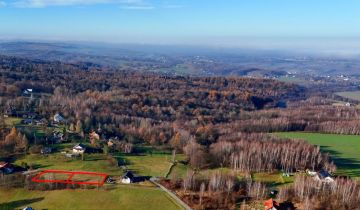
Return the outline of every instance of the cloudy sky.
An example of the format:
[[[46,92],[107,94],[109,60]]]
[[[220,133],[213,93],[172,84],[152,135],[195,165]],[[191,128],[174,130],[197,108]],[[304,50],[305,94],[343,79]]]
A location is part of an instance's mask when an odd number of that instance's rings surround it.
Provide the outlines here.
[[[309,45],[349,47],[359,44],[360,30],[360,0],[355,0],[0,0],[0,39],[23,39],[93,41],[123,43],[193,44],[235,46],[265,46],[269,47],[284,45],[302,46],[305,42]]]

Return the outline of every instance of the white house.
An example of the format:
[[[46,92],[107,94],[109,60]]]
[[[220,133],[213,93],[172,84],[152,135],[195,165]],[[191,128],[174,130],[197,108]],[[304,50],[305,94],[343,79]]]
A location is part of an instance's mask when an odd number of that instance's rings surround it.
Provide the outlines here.
[[[308,169],[307,168],[306,172],[308,175],[313,177],[317,175],[317,172],[315,171],[311,171]]]
[[[83,154],[86,150],[86,146],[80,143],[81,144],[78,144],[74,146],[72,151],[74,155],[75,154]]]
[[[57,113],[58,114],[55,114],[53,119],[54,121],[55,122],[60,123],[64,121],[64,119],[61,115]]]

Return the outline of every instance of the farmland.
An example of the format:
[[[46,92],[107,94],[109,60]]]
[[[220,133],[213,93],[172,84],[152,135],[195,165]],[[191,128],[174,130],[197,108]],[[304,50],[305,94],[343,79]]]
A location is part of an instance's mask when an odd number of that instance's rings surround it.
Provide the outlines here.
[[[117,162],[112,162],[107,155],[101,154],[84,154],[84,160],[82,161],[80,157],[76,158],[67,158],[64,154],[58,153],[48,155],[32,154],[21,157],[16,160],[14,164],[21,165],[23,162],[33,166],[34,169],[50,169],[76,171],[89,171],[93,172],[106,173],[110,175],[122,175],[123,171],[117,166]],[[164,151],[158,151],[153,153],[125,154],[116,154],[113,156],[115,160],[124,161],[126,164],[127,169],[132,171],[139,175],[146,176],[164,177],[168,170],[171,164],[171,153]],[[174,169],[172,173],[184,174],[187,169],[184,165],[179,163]],[[70,143],[66,144],[55,145],[58,150],[69,150],[73,144]],[[184,160],[185,156],[182,154],[178,154],[175,160]]]
[[[120,184],[119,185],[110,186],[114,189],[106,190],[106,187],[102,187],[98,190],[65,190],[43,191],[28,191],[24,189],[13,188],[11,190],[0,188],[0,209],[9,209],[18,208],[30,205],[34,208],[38,208],[87,209],[91,208],[96,209],[112,208],[131,209],[154,209],[181,209],[167,194],[149,183],[146,182],[129,186]],[[35,169],[50,169],[76,171],[89,171],[109,174],[111,176],[122,176],[124,171],[115,164],[109,160],[107,155],[103,154],[86,154],[83,161],[81,158],[67,158],[64,154],[58,153],[46,155],[31,154],[17,158],[14,163],[17,165],[27,164]],[[133,154],[132,155],[118,154],[113,156],[118,160],[125,159],[128,168],[134,171],[136,174],[146,176],[165,176],[170,166],[171,154],[164,151],[158,151],[153,154],[142,153],[137,155]],[[60,144],[55,147],[60,151],[68,150],[72,144]],[[185,173],[186,167],[180,167],[175,172]],[[180,160],[185,157],[179,154],[176,159]]]
[[[145,155],[131,155],[123,156],[125,155],[115,156],[116,157],[125,159],[125,162],[130,165],[128,165],[128,168],[136,173],[140,175],[153,176],[160,177],[164,177],[171,165],[171,154],[154,154],[150,155],[149,154]],[[178,165],[174,167],[177,169],[172,171],[175,173],[184,174],[186,170],[186,167],[182,167],[182,164],[178,164]],[[178,155],[177,160],[181,160],[185,158],[184,155]]]
[[[337,95],[347,98],[358,101],[360,101],[360,91],[352,91],[350,92],[338,92]]]
[[[315,145],[319,145],[322,151],[330,154],[338,168],[337,174],[341,175],[348,175],[354,177],[360,177],[360,136],[350,135],[344,135],[326,134],[314,133],[292,132],[287,132],[285,133],[277,133],[278,136],[289,138],[304,139]]]

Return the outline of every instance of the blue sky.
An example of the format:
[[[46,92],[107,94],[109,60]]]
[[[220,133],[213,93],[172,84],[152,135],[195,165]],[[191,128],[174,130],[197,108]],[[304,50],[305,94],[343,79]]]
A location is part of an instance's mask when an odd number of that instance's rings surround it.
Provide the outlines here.
[[[292,42],[291,40],[305,40],[316,43],[320,40],[336,40],[341,43],[351,40],[358,40],[360,36],[360,0],[354,0],[0,0],[0,38],[7,39],[33,39],[97,41],[104,42],[129,43],[202,44],[237,45],[245,45],[251,43],[266,44]]]

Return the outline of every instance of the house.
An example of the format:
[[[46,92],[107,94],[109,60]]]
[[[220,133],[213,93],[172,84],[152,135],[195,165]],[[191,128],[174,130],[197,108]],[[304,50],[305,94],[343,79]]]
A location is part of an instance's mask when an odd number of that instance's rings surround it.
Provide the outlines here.
[[[122,178],[121,182],[125,184],[135,183],[133,182],[135,182],[135,178],[134,174],[130,171],[129,172],[128,170]]]
[[[336,181],[331,177],[330,173],[324,170],[322,170],[318,172],[317,173],[314,177],[315,180],[327,183],[330,183]]]
[[[26,89],[22,92],[26,95],[29,95],[33,93],[33,89]]]
[[[26,114],[25,112],[22,116],[22,118],[27,119],[34,119],[38,116],[37,115],[36,113],[28,112]]]
[[[114,146],[114,144],[115,144],[113,140],[109,139],[111,140],[108,140],[107,144],[109,148],[110,146],[110,148]]]
[[[107,143],[108,147],[112,147],[120,141],[119,138],[120,137],[115,136],[117,137],[112,137],[108,139]]]
[[[0,171],[5,174],[11,174],[14,170],[14,169],[13,165],[7,162],[0,162]]]
[[[24,124],[29,125],[33,124],[33,120],[31,119],[23,119],[25,120],[21,120],[21,124]]]
[[[52,152],[52,148],[48,147],[45,147],[41,149],[41,154],[50,154]]]
[[[16,116],[16,112],[14,108],[10,107],[7,107],[9,108],[5,109],[4,113],[4,117],[7,117]]]
[[[308,174],[308,175],[313,177],[317,175],[317,172],[316,171],[312,171],[308,169],[306,170],[306,174]]]
[[[45,118],[41,118],[43,119],[37,120],[35,121],[36,125],[40,126],[45,125],[47,124],[47,120]]]
[[[73,148],[72,152],[75,154],[81,154],[85,153],[85,152],[87,148],[84,144],[78,143],[80,144],[75,145]]]
[[[272,200],[274,199],[270,199],[266,201],[265,200],[264,207],[265,205],[265,210],[276,210],[280,207],[279,206],[276,201]]]
[[[65,122],[63,121],[65,120],[60,114],[56,113],[58,114],[55,114],[53,118],[54,122],[59,123]]]
[[[54,143],[62,143],[60,142],[64,141],[64,134],[62,132],[58,131],[54,131],[53,133],[52,140]]]

